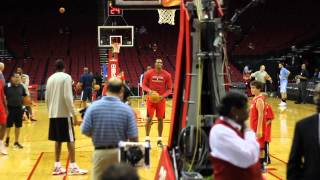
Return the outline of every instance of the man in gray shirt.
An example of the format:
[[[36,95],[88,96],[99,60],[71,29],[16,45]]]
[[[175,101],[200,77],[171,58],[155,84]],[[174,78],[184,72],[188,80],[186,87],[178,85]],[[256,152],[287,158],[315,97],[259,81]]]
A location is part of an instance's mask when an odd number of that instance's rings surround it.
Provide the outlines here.
[[[251,77],[254,77],[256,81],[261,82],[263,85],[263,91],[267,92],[266,91],[266,81],[270,81],[268,82],[272,83],[272,80],[270,76],[265,70],[265,66],[263,65],[261,65],[259,71],[255,71],[257,72],[251,74]]]
[[[96,101],[91,105],[87,109],[84,116],[84,120],[81,126],[81,132],[87,136],[91,137],[95,149],[93,153],[93,180],[100,180],[104,169],[109,166],[113,164],[118,162],[118,149],[117,149],[119,141],[138,141],[138,132],[136,123],[136,119],[133,111],[131,107],[123,103],[120,99],[123,95],[124,90],[123,83],[119,78],[113,77],[108,82],[108,89],[107,96],[102,97],[100,100]]]

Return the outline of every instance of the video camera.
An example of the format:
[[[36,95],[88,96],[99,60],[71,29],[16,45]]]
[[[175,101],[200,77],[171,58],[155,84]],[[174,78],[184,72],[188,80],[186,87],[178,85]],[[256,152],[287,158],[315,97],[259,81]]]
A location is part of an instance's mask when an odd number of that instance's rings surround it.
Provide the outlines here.
[[[129,163],[131,165],[137,167],[145,166],[149,166],[150,164],[150,144],[146,142],[128,142],[120,141],[119,144],[119,162]]]

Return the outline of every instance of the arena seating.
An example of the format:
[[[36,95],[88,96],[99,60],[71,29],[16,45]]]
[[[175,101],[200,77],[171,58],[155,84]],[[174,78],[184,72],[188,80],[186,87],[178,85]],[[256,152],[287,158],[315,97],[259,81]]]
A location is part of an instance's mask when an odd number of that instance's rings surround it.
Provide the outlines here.
[[[5,76],[8,77],[16,67],[20,66],[30,75],[31,83],[44,84],[46,79],[54,72],[53,63],[56,58],[64,58],[66,65],[66,72],[70,74],[75,81],[77,81],[82,72],[82,67],[87,66],[91,71],[96,72],[100,70],[99,58],[96,38],[96,32],[97,20],[94,15],[90,16],[85,15],[75,16],[62,16],[54,12],[48,12],[40,16],[31,13],[19,18],[9,15],[8,17],[2,16],[0,20],[4,23],[6,43],[10,51],[15,58],[10,60],[5,60],[6,65]],[[121,48],[120,53],[120,67],[124,70],[127,81],[133,86],[137,86],[139,77],[145,68],[149,65],[153,66],[155,57],[164,59],[164,68],[173,75],[175,67],[175,58],[178,30],[178,26],[158,25],[158,16],[156,11],[142,11],[140,12],[127,12],[123,15],[128,24],[135,26],[135,46],[131,48]],[[247,20],[239,23],[246,28],[253,23],[254,28],[243,38],[237,42],[235,35],[227,35],[229,49],[233,55],[247,55],[251,56],[260,55],[289,48],[293,44],[306,41],[311,38],[320,31],[319,25],[311,26],[303,26],[304,23],[312,24],[313,19],[307,19],[303,22],[292,21],[284,25],[280,23],[290,15],[278,18],[281,11],[271,6],[267,8],[273,9],[272,13],[267,9],[260,19],[263,23],[245,17],[250,15],[250,11],[242,18]],[[239,74],[236,76],[232,76],[232,82],[242,82],[242,76],[238,69],[230,65],[232,74]],[[146,33],[140,33],[139,29],[143,25],[146,29]],[[148,16],[148,21],[140,21]],[[252,48],[247,47],[250,43],[255,47]],[[176,24],[178,24],[178,15],[176,18]],[[274,27],[269,25],[274,23]]]

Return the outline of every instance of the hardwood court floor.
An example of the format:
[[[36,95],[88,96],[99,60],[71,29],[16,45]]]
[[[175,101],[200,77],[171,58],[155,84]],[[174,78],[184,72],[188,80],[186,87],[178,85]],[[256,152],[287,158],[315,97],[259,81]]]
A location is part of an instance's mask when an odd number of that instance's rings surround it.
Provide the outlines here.
[[[11,141],[8,150],[10,155],[6,156],[0,155],[0,180],[6,180],[10,179],[19,180],[31,179],[40,180],[48,180],[75,179],[79,180],[90,179],[91,165],[91,159],[93,147],[90,139],[82,135],[79,130],[79,126],[75,127],[76,139],[76,160],[78,165],[82,168],[89,170],[89,174],[84,176],[51,176],[54,160],[54,143],[47,140],[48,132],[48,122],[46,105],[41,101],[38,105],[33,107],[36,117],[38,121],[34,123],[26,122],[25,121],[21,132],[21,142],[24,146],[24,149],[18,150],[12,147],[14,139],[13,132],[13,128],[11,132]],[[268,101],[272,104],[276,116],[272,126],[272,142],[270,146],[272,164],[268,166],[268,171],[265,175],[267,179],[285,179],[286,165],[291,144],[295,122],[302,118],[310,115],[315,112],[315,105],[296,105],[292,102],[288,102],[288,108],[279,110],[278,106],[279,100],[270,98]],[[156,147],[157,133],[157,123],[153,124],[151,134],[151,164],[150,168],[139,168],[138,171],[141,179],[152,180],[154,177],[160,156],[161,151]],[[168,135],[170,124],[168,118],[170,118],[171,106],[171,100],[167,104],[167,119],[165,120],[163,138],[164,144],[167,144]],[[145,110],[141,100],[134,100],[132,106],[137,110],[140,117],[145,117]],[[139,140],[143,142],[145,135],[144,124],[143,119],[138,119],[139,135]],[[64,143],[62,151],[61,163],[65,166],[68,162],[67,151],[66,145]]]

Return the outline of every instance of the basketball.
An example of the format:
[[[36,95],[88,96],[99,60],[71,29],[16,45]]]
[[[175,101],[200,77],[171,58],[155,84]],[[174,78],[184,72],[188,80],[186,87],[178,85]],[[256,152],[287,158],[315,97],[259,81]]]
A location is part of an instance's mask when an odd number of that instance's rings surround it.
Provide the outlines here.
[[[96,85],[98,84],[94,85],[94,89],[95,91],[99,91],[100,89],[100,85]]]
[[[82,85],[78,82],[76,85],[76,88],[78,91],[82,89]]]
[[[161,100],[160,97],[159,93],[158,93],[155,91],[153,91],[150,95],[150,100],[152,103],[156,103],[160,101]]]
[[[32,102],[30,96],[27,96],[23,97],[23,105],[26,106],[31,106],[32,104]]]
[[[64,7],[60,7],[59,10],[60,13],[63,14],[65,13],[65,8]]]
[[[270,80],[272,78],[268,75],[267,75],[263,78],[266,80]]]

